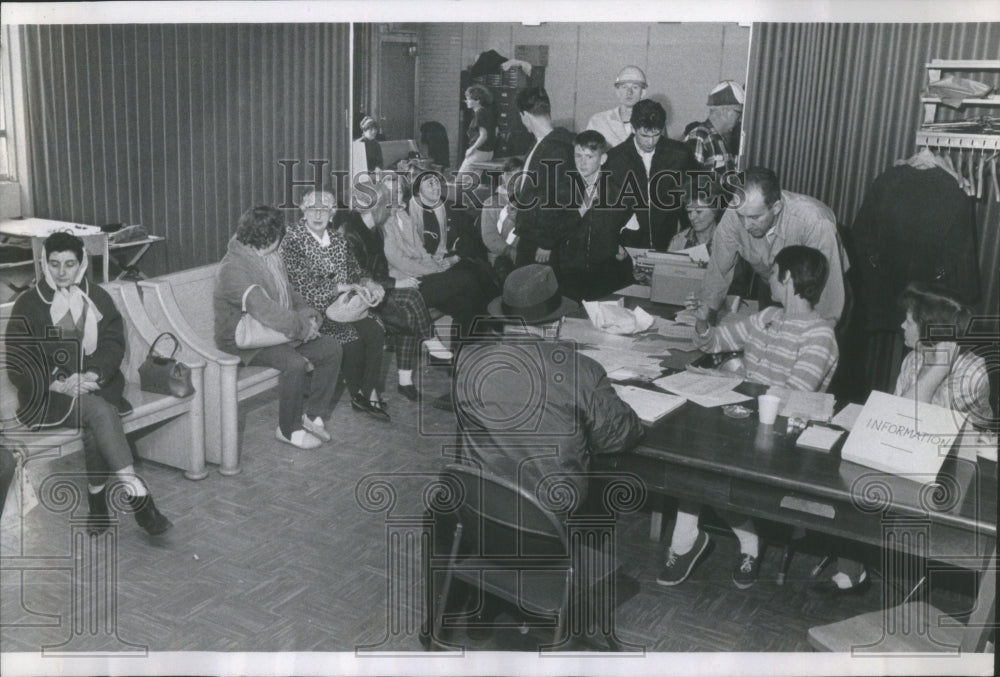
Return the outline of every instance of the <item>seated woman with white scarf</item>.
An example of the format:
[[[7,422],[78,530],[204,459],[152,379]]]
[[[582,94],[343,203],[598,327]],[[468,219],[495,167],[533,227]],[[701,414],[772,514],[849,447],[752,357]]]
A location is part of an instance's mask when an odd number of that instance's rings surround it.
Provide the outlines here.
[[[43,278],[16,299],[7,328],[6,340],[34,352],[35,359],[19,361],[17,370],[8,360],[8,374],[18,393],[18,418],[24,425],[46,427],[81,426],[88,483],[88,533],[95,535],[104,532],[110,524],[108,505],[109,484],[113,479],[123,491],[138,524],[153,536],[169,530],[173,524],[158,511],[144,481],[136,475],[130,448],[120,419],[133,409],[123,397],[125,380],[120,370],[127,346],[123,319],[107,292],[84,277],[88,264],[82,239],[68,232],[55,232],[45,240],[41,265]]]

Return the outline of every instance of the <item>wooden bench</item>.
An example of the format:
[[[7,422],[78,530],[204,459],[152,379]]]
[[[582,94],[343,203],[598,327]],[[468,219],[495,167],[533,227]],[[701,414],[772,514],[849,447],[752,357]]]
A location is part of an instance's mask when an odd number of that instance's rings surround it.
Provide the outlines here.
[[[177,336],[184,347],[205,361],[206,459],[220,465],[219,472],[224,475],[239,474],[238,402],[277,386],[280,372],[272,368],[240,366],[240,358],[217,349],[214,338],[214,310],[213,305],[214,279],[218,264],[211,264],[139,282],[144,306],[154,325]]]
[[[125,356],[121,368],[126,380],[124,395],[133,406],[133,411],[122,419],[123,426],[140,457],[183,470],[186,477],[195,480],[208,476],[205,469],[204,380],[205,363],[193,357],[190,352],[179,351],[177,357],[190,367],[195,393],[185,399],[141,391],[139,386],[138,369],[147,355],[150,346],[159,333],[145,314],[137,289],[132,282],[112,282],[101,286],[110,294],[124,321],[127,343]],[[82,435],[79,430],[65,427],[33,431],[17,422],[13,412],[17,406],[16,392],[4,368],[0,370],[0,406],[2,410],[3,436],[27,449],[29,454],[56,449],[59,456],[83,449]],[[0,306],[0,344],[5,363],[16,359],[6,346],[6,330],[9,322],[18,322],[11,314],[13,302]]]

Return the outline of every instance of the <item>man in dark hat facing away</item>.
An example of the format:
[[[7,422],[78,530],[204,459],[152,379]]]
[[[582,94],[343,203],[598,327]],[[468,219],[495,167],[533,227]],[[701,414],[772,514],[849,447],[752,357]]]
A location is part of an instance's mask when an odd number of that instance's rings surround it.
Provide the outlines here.
[[[460,434],[459,455],[462,463],[478,466],[518,484],[534,495],[547,475],[569,480],[575,486],[578,506],[587,493],[586,476],[592,454],[620,453],[638,441],[644,431],[634,411],[618,397],[601,365],[578,352],[575,342],[558,340],[562,317],[578,308],[577,303],[561,295],[552,267],[532,264],[513,270],[505,280],[502,296],[493,300],[488,307],[492,320],[502,323],[504,334],[467,345],[459,354],[455,370],[454,399]]]

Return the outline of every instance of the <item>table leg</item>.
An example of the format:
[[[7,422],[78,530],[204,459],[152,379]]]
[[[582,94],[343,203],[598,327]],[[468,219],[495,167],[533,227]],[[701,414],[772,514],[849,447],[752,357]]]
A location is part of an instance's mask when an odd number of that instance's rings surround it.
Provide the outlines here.
[[[651,513],[650,528],[649,537],[651,541],[658,542],[661,540],[662,529],[663,525],[663,514],[662,509],[654,509]]]
[[[136,265],[150,247],[152,243],[147,243],[138,248],[137,253],[130,258],[126,263],[122,264],[120,259],[114,255],[116,265],[121,269],[115,280],[121,280],[126,274],[133,273],[140,279],[148,279],[136,266]]]

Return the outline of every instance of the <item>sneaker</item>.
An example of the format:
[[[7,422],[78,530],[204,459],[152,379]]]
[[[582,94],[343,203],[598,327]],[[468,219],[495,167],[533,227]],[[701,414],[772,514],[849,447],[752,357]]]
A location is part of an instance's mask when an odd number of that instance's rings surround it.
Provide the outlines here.
[[[305,431],[324,442],[330,442],[332,438],[326,429],[322,418],[318,416],[314,419],[310,420],[306,414],[302,415],[302,424]]]
[[[747,589],[754,585],[757,581],[759,572],[759,563],[758,558],[745,553],[740,553],[740,562],[733,571],[732,579],[735,586],[740,589]]]
[[[279,441],[307,450],[314,449],[322,445],[322,441],[308,432],[302,429],[297,430],[293,432],[289,439],[282,434],[280,427],[276,429],[275,436]]]
[[[666,562],[656,580],[658,584],[665,586],[673,586],[682,583],[689,575],[699,557],[703,554],[709,543],[708,534],[700,530],[692,549],[683,555],[678,555],[670,548]]]

